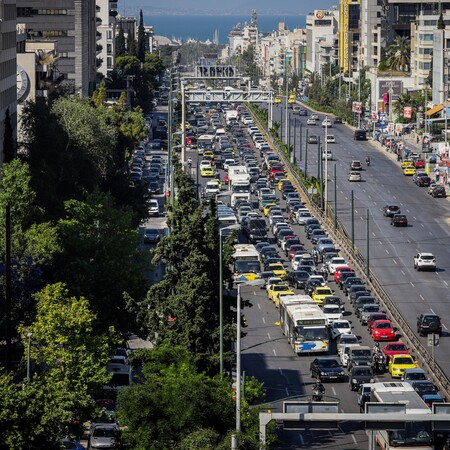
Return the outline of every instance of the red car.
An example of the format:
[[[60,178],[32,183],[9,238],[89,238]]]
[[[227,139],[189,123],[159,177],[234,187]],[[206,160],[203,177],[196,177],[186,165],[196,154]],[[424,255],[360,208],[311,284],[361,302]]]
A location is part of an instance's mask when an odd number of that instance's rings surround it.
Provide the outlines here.
[[[303,244],[296,244],[291,246],[288,252],[288,257],[289,261],[292,261],[297,251],[305,250],[305,248]]]
[[[401,354],[410,354],[409,350],[403,342],[399,341],[395,342],[393,342],[386,344],[382,351],[385,356],[386,359],[386,363],[388,363],[390,358],[392,355]]]
[[[387,320],[388,318],[386,314],[384,313],[374,313],[370,314],[367,320],[367,324],[369,332],[370,334],[371,332],[371,328],[373,323],[378,320]]]
[[[344,265],[343,266],[339,266],[335,268],[334,276],[334,280],[337,284],[339,281],[339,280],[341,272],[353,272],[353,268],[352,270],[350,266]]]
[[[378,320],[372,323],[371,329],[371,333],[374,340],[377,341],[383,340],[388,341],[396,339],[396,333],[392,324],[390,320]]]
[[[414,164],[414,167],[417,169],[421,168],[425,168],[425,160],[421,159],[417,159]]]

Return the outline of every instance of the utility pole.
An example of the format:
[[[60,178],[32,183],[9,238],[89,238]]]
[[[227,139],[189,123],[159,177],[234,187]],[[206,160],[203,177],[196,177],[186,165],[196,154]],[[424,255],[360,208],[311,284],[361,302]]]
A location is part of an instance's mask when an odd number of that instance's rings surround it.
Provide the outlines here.
[[[369,280],[370,274],[369,255],[369,243],[370,239],[369,232],[369,210],[367,207],[366,212],[366,276],[367,280]]]
[[[354,192],[352,189],[351,194],[351,234],[352,250],[354,250],[355,240],[355,232],[354,213]]]
[[[328,192],[328,140],[327,142],[328,134],[328,118],[326,115],[325,120],[326,120],[325,133],[325,174],[324,179],[325,177],[324,184],[324,206],[325,220],[327,220],[327,214]]]
[[[337,181],[336,164],[334,164],[334,228],[335,232],[337,228]]]
[[[285,107],[286,108],[285,113],[285,136],[288,136],[288,128],[289,116],[288,107],[289,83],[287,65],[287,48],[285,51],[285,81],[286,85],[285,88],[286,92]],[[289,137],[286,137],[286,142],[289,142]]]

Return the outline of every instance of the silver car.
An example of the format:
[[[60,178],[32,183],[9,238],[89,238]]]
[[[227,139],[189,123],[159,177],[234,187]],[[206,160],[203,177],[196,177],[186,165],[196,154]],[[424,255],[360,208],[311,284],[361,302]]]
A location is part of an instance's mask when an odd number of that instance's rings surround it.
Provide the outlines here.
[[[362,180],[361,173],[356,171],[351,171],[348,176],[348,181],[352,181],[350,182],[356,181],[360,181]]]
[[[103,449],[112,450],[117,449],[119,444],[119,429],[117,425],[113,423],[109,424],[105,423],[98,423],[91,426],[89,441],[89,450],[99,449]]]

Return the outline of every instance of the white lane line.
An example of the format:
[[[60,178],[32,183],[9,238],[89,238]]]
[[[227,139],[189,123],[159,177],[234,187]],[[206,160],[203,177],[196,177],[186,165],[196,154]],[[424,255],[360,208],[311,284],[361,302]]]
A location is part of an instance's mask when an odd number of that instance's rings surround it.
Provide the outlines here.
[[[253,295],[256,296],[257,295],[256,291],[253,291]]]
[[[271,350],[273,351],[275,358],[277,355],[276,350],[274,349]]]
[[[443,282],[447,287],[448,285],[448,284],[444,279]]]
[[[335,395],[336,397],[337,393],[336,395],[336,391],[334,387],[333,385],[331,388],[334,396]]]
[[[443,323],[442,326],[445,330],[449,330],[448,329]]]
[[[419,294],[419,297],[423,300],[421,301],[425,301],[425,300],[422,294]]]
[[[436,314],[435,313],[433,310],[433,309],[430,308],[430,312],[431,310],[432,314]]]
[[[285,387],[286,396],[289,397],[290,396],[289,391],[287,387]]]
[[[259,303],[256,305],[258,305],[258,309],[261,309],[261,307]]]
[[[402,275],[406,276],[405,275],[405,273],[402,269],[401,271]]]
[[[262,320],[264,324],[266,323],[265,318],[266,317],[262,317]]]
[[[394,258],[393,261],[396,266],[398,264]]]
[[[428,233],[430,234],[428,235],[433,236],[433,233],[431,232]]]
[[[382,241],[378,241],[379,245],[382,245]]]
[[[412,219],[417,220],[415,216],[412,217],[414,218]]]
[[[413,288],[415,288],[415,286],[411,281],[410,283]]]
[[[424,228],[424,224],[423,223],[421,224],[422,228]]]
[[[375,238],[376,234],[373,232],[372,233],[372,234]]]
[[[388,255],[389,253],[389,252],[386,248],[385,250]]]
[[[271,341],[271,338],[270,333],[267,333],[269,341],[270,339]]]
[[[354,435],[355,434],[351,434],[351,436],[356,446],[357,442],[357,441]]]
[[[301,445],[301,447],[304,447],[305,443],[304,444],[304,439],[301,433],[299,433],[299,437]]]

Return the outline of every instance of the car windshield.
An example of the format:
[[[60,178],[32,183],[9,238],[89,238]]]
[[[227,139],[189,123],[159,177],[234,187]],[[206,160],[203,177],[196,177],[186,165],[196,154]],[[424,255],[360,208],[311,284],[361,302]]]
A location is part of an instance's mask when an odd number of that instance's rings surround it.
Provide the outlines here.
[[[112,438],[116,436],[116,430],[113,428],[95,428],[93,434],[94,437],[101,437]]]
[[[301,340],[304,341],[313,341],[318,340],[323,341],[328,339],[328,332],[326,328],[324,327],[314,328],[310,328],[296,327],[296,331],[297,335],[301,336]]]
[[[339,329],[346,329],[350,328],[350,324],[347,322],[335,322],[334,324],[334,328]]]
[[[352,370],[353,377],[354,376],[372,376],[372,372],[370,368],[359,368],[357,367]]]
[[[258,273],[260,270],[260,266],[259,262],[245,261],[238,261],[235,263],[236,271],[239,273],[246,273],[244,272],[253,273]]]
[[[415,373],[416,372],[410,372],[412,373],[408,373],[407,378],[409,380],[426,380],[426,375],[423,373],[419,372]]]
[[[413,362],[412,358],[408,357],[404,356],[406,357],[401,357],[395,358],[394,364],[404,364],[406,365],[413,364]]]
[[[275,292],[279,292],[289,290],[288,286],[282,285],[277,285],[273,286],[273,291]]]
[[[393,351],[405,351],[408,349],[402,344],[393,344],[395,345],[390,345],[388,348],[388,350]]]
[[[436,392],[436,390],[435,386],[431,383],[415,383],[414,385],[414,389],[419,391],[422,393],[431,393]]]
[[[316,294],[321,295],[323,295],[332,294],[332,290],[328,288],[324,288],[322,289],[318,289],[316,290]]]
[[[323,311],[327,314],[340,314],[340,309],[339,307],[331,306],[332,307],[328,307]]]
[[[323,360],[322,359],[319,363],[319,366],[322,368],[335,368],[339,367],[339,365],[337,361],[332,359],[329,360],[327,359]]]
[[[356,336],[348,335],[342,335],[339,342],[341,344],[348,344],[359,343],[359,342]]]
[[[371,356],[371,352],[370,349],[354,349],[352,352],[353,356],[362,357],[369,357]]]
[[[377,324],[376,328],[381,329],[388,329],[392,328],[390,323],[386,322],[378,324]]]
[[[422,255],[421,258],[423,260],[433,260],[434,258],[434,256],[430,255]]]

